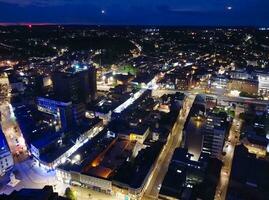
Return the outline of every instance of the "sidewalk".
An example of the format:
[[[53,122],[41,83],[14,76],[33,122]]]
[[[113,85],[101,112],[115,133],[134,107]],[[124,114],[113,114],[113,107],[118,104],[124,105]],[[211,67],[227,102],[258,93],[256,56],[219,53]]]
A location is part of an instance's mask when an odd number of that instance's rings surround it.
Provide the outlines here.
[[[35,164],[34,165],[33,161],[28,159],[28,160],[25,161],[19,164],[18,165],[18,169],[28,177],[34,183],[41,184],[45,184],[52,183],[56,181],[55,172],[47,172],[46,170],[39,167]]]

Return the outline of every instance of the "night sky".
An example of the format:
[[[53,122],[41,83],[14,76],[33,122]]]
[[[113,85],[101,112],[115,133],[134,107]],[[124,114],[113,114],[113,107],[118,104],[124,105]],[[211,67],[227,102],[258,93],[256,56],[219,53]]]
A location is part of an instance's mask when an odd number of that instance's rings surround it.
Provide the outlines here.
[[[0,23],[53,23],[84,24],[129,25],[196,25],[231,26],[241,25],[242,26],[269,26],[269,0],[0,0]]]

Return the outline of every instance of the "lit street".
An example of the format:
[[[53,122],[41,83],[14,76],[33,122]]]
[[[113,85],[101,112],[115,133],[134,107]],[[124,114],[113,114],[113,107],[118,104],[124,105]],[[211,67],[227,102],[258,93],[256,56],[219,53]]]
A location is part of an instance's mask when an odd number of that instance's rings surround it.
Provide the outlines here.
[[[173,128],[170,136],[164,148],[159,157],[156,165],[147,183],[145,190],[144,199],[157,199],[158,197],[160,186],[168,169],[169,164],[175,149],[180,146],[182,140],[183,132],[184,125],[195,98],[195,95],[191,95],[186,97],[186,99],[183,105],[183,107]]]
[[[218,98],[219,102],[220,100],[222,101],[238,103],[250,103],[264,105],[268,105],[269,103],[269,101],[267,100],[263,100],[252,98],[243,97],[237,96],[239,97],[234,97],[226,95],[225,94],[221,95],[214,93],[206,93],[205,94],[204,89],[192,89],[188,91],[177,90],[173,89],[162,89],[158,88],[157,90],[153,91],[153,96],[157,96],[159,97],[163,95],[164,94],[173,94],[177,92],[181,92],[187,95],[192,94],[196,95],[197,94],[204,95],[215,98]]]
[[[231,171],[234,154],[235,147],[239,141],[240,135],[240,130],[242,125],[242,121],[239,118],[239,114],[237,111],[235,114],[235,119],[234,117],[233,122],[229,132],[228,141],[226,141],[224,146],[224,150],[226,153],[222,160],[223,161],[223,165],[221,170],[220,179],[217,187],[215,196],[215,200],[225,200],[228,187],[229,179]]]
[[[19,162],[26,159],[28,157],[28,153],[26,145],[18,123],[16,121],[12,107],[8,102],[5,102],[0,105],[1,109],[1,124],[4,135],[5,134],[7,141],[9,147],[13,156],[15,162]]]

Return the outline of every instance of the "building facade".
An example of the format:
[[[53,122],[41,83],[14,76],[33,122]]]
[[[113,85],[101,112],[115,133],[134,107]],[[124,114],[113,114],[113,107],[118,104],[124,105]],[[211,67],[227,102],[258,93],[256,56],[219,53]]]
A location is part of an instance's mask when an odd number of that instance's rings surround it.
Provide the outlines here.
[[[217,157],[221,155],[223,147],[226,134],[226,130],[227,130],[225,125],[225,118],[209,113],[211,114],[208,114],[205,126],[203,130],[203,134],[202,151],[203,153],[207,153],[212,157]]]
[[[267,74],[259,74],[258,77],[258,86],[259,94],[264,95],[266,95],[267,97],[269,90],[269,75]]]
[[[53,85],[54,91],[56,95],[73,103],[87,103],[91,102],[92,99],[95,99],[96,90],[96,71],[94,68],[85,66],[84,67],[78,66],[76,65],[65,71],[57,72],[53,75]]]
[[[52,116],[57,124],[56,129],[61,130],[67,130],[72,127],[73,121],[72,107],[72,103],[70,102],[65,102],[53,99],[41,97],[38,97],[37,100],[37,107],[39,111],[43,112]]]
[[[257,81],[249,80],[235,79],[231,79],[228,83],[228,90],[239,90],[237,91],[243,92],[254,95],[258,94],[258,83]]]
[[[8,146],[4,135],[0,126],[0,176],[4,175],[7,172],[12,168],[14,164],[13,157],[10,151]]]

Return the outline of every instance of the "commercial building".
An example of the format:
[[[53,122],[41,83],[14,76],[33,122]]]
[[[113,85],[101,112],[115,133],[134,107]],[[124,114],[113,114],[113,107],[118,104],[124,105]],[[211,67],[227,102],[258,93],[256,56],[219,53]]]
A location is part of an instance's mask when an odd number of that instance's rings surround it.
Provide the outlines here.
[[[5,99],[8,95],[11,89],[9,82],[9,80],[7,74],[5,73],[1,74],[0,72],[0,100],[3,99]]]
[[[143,144],[146,139],[148,136],[150,132],[150,131],[149,127],[144,126],[140,126],[142,127],[139,127],[135,129],[129,130],[123,133],[120,133],[119,136],[130,140],[131,141],[136,141],[142,144]]]
[[[238,79],[243,80],[252,79],[252,77],[250,73],[248,73],[246,69],[236,69],[238,70],[231,71],[230,75],[232,79]]]
[[[206,121],[205,126],[203,130],[202,152],[207,153],[212,157],[218,157],[221,155],[224,143],[225,138],[227,133],[227,115],[224,113],[208,113]]]
[[[191,86],[191,77],[185,76],[178,76],[175,80],[176,89],[186,91],[184,90],[189,90]]]
[[[65,71],[55,72],[52,77],[53,81],[53,86],[55,94],[60,97],[69,101],[70,101],[75,104],[79,103],[83,103],[87,104],[87,103],[91,102],[91,100],[95,99],[96,91],[96,71],[94,67],[82,66],[78,65],[74,65],[66,70]]]
[[[87,104],[92,102],[96,97],[97,86],[96,85],[96,70],[94,67],[82,66],[77,64],[72,66],[64,71],[55,72],[52,77],[53,83],[54,92],[54,96],[58,99],[63,102],[72,102],[72,116],[75,124],[80,124],[85,116]]]
[[[184,91],[189,90],[191,86],[192,78],[188,73],[184,71],[180,68],[182,70],[178,71],[177,71],[172,74],[165,74],[164,78],[159,82],[159,84],[162,88],[169,89],[183,90]]]
[[[150,95],[150,91],[146,90],[142,95],[120,113],[118,117],[109,122],[107,128],[102,131],[94,138],[93,138],[63,160],[56,170],[57,179],[63,182],[89,188],[116,196],[118,200],[137,199],[141,199],[146,185],[153,170],[156,166],[156,162],[166,143],[170,133],[175,123],[182,105],[182,102],[185,96],[180,93],[169,95],[163,104],[167,104],[170,108],[168,113],[162,112],[155,109],[158,104]]]
[[[202,153],[197,161],[193,161],[191,158],[193,155],[188,152],[188,149],[184,148],[177,148],[174,152],[167,172],[161,185],[159,194],[158,199],[172,200],[185,199],[213,199],[215,194],[215,190],[218,182],[219,174],[221,169],[222,163],[218,159],[209,158],[207,154]]]
[[[268,199],[268,192],[269,182],[268,184],[269,175],[268,171],[269,167],[269,162],[265,159],[261,159],[257,158],[255,154],[249,153],[248,149],[242,144],[235,147],[235,150],[232,165],[227,194],[227,199],[248,199],[263,200]]]
[[[7,172],[13,167],[14,163],[13,158],[8,146],[4,135],[0,126],[0,176],[4,175]]]
[[[258,94],[258,82],[253,80],[249,80],[235,79],[231,79],[228,83],[228,90],[233,91],[231,90],[236,90],[240,92],[244,92],[249,94],[254,95]]]
[[[225,89],[227,86],[228,81],[229,81],[227,77],[223,75],[220,75],[216,76],[212,76],[210,80],[210,85],[212,88],[221,89]]]
[[[267,74],[258,74],[258,87],[259,93],[262,95],[266,95],[267,97],[269,90],[269,75]]]
[[[168,171],[166,174],[161,187],[160,189],[159,198],[164,199],[174,200],[177,199],[182,199],[183,192],[187,190],[187,188],[191,188],[196,184],[202,181],[203,175],[203,171],[205,166],[203,162],[192,161],[191,159],[192,155],[188,153],[188,149],[177,148],[174,152],[171,161],[169,165]]]
[[[73,124],[72,104],[72,102],[64,102],[59,100],[46,97],[38,97],[37,100],[37,109],[42,112],[48,114],[53,117],[53,119],[56,124],[56,130],[63,130],[63,131],[67,130],[71,128]]]
[[[108,126],[109,130],[104,130],[91,140],[82,146],[57,167],[56,172],[57,179],[63,182],[89,188],[116,196],[118,200],[137,199],[141,199],[146,185],[151,174],[156,165],[157,159],[165,144],[178,115],[179,110],[167,113],[160,113],[160,117],[152,121],[151,113],[159,113],[159,111],[152,111],[155,103],[151,98],[143,99],[139,104],[139,112],[134,113],[133,109],[138,109],[137,105],[132,105],[123,111],[126,115],[126,119],[114,119]],[[160,121],[158,129],[153,129],[159,133],[158,139],[152,140],[153,135],[150,126],[155,124],[155,120]],[[133,113],[131,117],[129,113]]]
[[[94,118],[86,122],[84,126],[79,126],[67,132],[51,132],[53,133],[46,132],[45,135],[43,134],[31,141],[30,142],[30,150],[36,161],[39,165],[49,169],[55,168],[67,159],[71,155],[87,142],[98,134],[103,128],[103,121],[98,118]]]
[[[103,162],[109,149],[113,149],[113,147],[116,142],[117,138],[111,137],[107,134],[106,130],[103,130],[100,134],[91,140],[87,142],[63,160],[56,170],[56,175],[57,179],[65,183],[72,184],[80,186],[84,186],[106,193],[111,193],[112,189],[112,182],[107,179],[112,170],[107,166],[109,163],[104,164]],[[111,163],[112,165],[117,163]],[[98,144],[98,147],[95,145]]]
[[[239,141],[247,148],[249,153],[255,154],[258,157],[262,157],[260,158],[266,157],[269,151],[268,146],[269,146],[268,129],[269,128],[268,123],[268,114],[265,110],[265,108],[263,108],[261,112],[258,107],[257,105],[255,108],[255,112],[252,116],[253,120],[246,120],[249,122],[243,124],[241,140]],[[243,116],[244,117],[246,116],[246,112]]]

